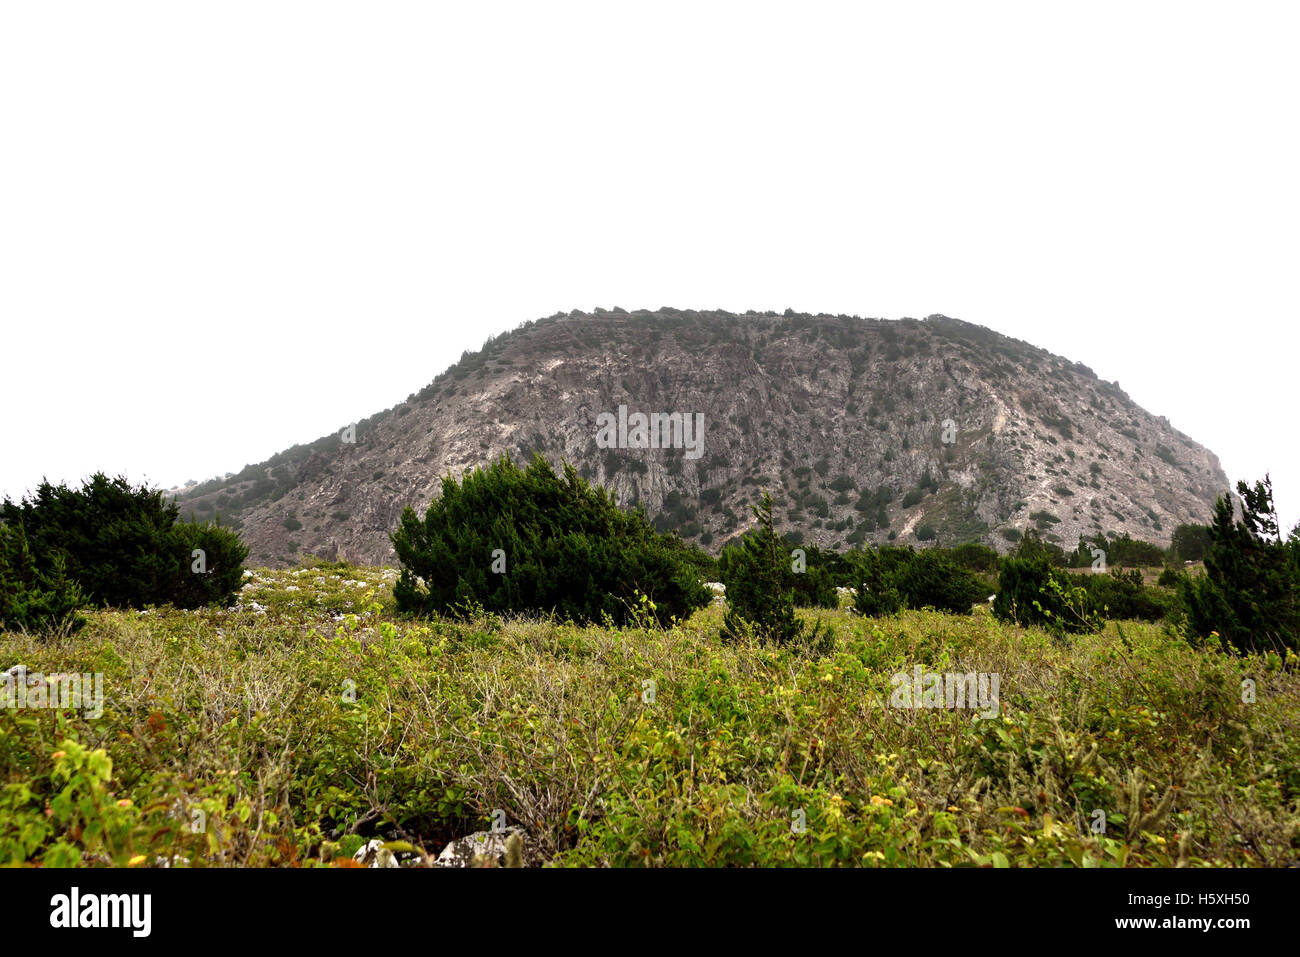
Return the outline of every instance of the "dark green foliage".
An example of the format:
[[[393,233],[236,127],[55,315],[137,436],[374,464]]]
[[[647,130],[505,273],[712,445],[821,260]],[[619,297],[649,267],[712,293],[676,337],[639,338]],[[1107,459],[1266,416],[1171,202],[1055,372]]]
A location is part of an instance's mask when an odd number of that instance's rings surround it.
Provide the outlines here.
[[[910,608],[929,607],[957,614],[969,614],[973,605],[987,595],[986,587],[970,572],[957,564],[940,549],[927,549],[912,555],[909,561],[897,566],[892,575],[892,584]]]
[[[1173,603],[1169,597],[1144,587],[1141,573],[1135,569],[1125,572],[1113,567],[1108,574],[1087,574],[1073,577],[1076,584],[1086,589],[1090,613],[1112,620],[1131,620],[1158,621],[1166,617]]]
[[[1033,561],[1042,560],[1055,567],[1064,567],[1066,563],[1066,557],[1062,548],[1052,543],[1044,541],[1035,530],[1029,529],[1020,541],[1013,553],[1013,557]]]
[[[33,498],[17,505],[7,499],[0,508],[0,520],[24,527],[38,570],[51,575],[59,558],[65,563],[67,575],[78,583],[89,602],[124,608],[169,603],[185,608],[230,600],[238,586],[248,551],[233,531],[213,525],[178,522],[179,508],[173,503],[165,502],[160,491],[134,487],[123,477],[112,479],[98,472],[80,490],[42,482]],[[204,549],[202,571],[196,570],[194,549]]]
[[[582,479],[571,465],[565,464],[561,478],[539,454],[524,471],[507,458],[466,474],[460,483],[449,476],[443,480],[441,496],[431,504],[422,520],[408,506],[392,539],[403,570],[393,590],[398,610],[409,615],[455,614],[476,605],[490,612],[551,613],[574,621],[599,623],[607,616],[620,626],[634,619],[641,609],[638,592],[647,596],[658,619],[684,618],[710,600],[697,572],[707,566],[694,551],[674,538],[656,533],[639,509],[627,513],[617,507],[611,493]]]
[[[830,511],[829,504],[824,497],[814,494],[805,497],[803,501],[804,506],[814,514],[823,519],[829,517]]]
[[[780,643],[816,638],[821,630],[819,623],[809,635],[794,615],[794,592],[790,550],[774,530],[772,519],[772,501],[765,492],[759,505],[752,507],[759,526],[741,540],[739,546],[729,552],[719,564],[726,591],[728,608],[723,627],[723,637],[739,638],[751,632],[764,639]]]
[[[882,487],[873,492],[863,490],[854,506],[856,511],[863,513],[863,519],[858,529],[862,532],[869,532],[888,527],[889,521],[886,507],[892,496],[888,489]],[[865,536],[859,536],[859,542]]]
[[[1196,524],[1180,524],[1174,530],[1169,551],[1171,557],[1178,561],[1202,561],[1211,543],[1209,526]]]
[[[886,573],[892,575],[905,565],[911,561],[915,553],[910,546],[893,546],[887,545],[881,547],[877,550],[884,569]]]
[[[968,543],[957,546],[951,550],[952,559],[958,565],[969,570],[979,572],[993,572],[997,570],[1001,558],[995,550],[981,543]]]
[[[1003,562],[993,611],[999,618],[1025,625],[1038,625],[1057,632],[1094,630],[1103,619],[1157,621],[1168,616],[1175,602],[1171,597],[1144,587],[1141,573],[1135,570],[1126,573],[1114,568],[1107,574],[1071,575],[1053,565],[1043,553],[1025,557],[1010,557]]]
[[[854,488],[854,481],[849,475],[839,475],[829,483],[829,488],[834,491],[839,492],[846,492]]]
[[[1181,590],[1192,629],[1203,638],[1217,631],[1226,642],[1245,651],[1300,647],[1300,526],[1285,541],[1281,540],[1272,493],[1271,480],[1268,476],[1251,487],[1241,480],[1236,487],[1243,500],[1242,519],[1234,522],[1230,496],[1221,496],[1216,503],[1214,519],[1209,528],[1210,543],[1204,558],[1206,575],[1183,580]]]
[[[854,608],[860,614],[867,617],[883,617],[895,614],[902,609],[902,597],[892,583],[892,575],[879,551],[868,548],[857,556],[859,573]]]
[[[1132,538],[1126,533],[1099,544],[1106,552],[1107,564],[1125,567],[1148,567],[1162,565],[1165,559],[1165,551],[1158,546],[1148,542]]]
[[[1096,622],[1089,617],[1086,593],[1072,582],[1069,574],[1054,566],[1045,555],[1040,553],[1029,557],[1009,557],[1003,561],[993,611],[999,619],[1025,625],[1038,625],[1056,633],[1089,631],[1096,628]]]
[[[757,529],[745,536],[720,567],[727,593],[728,610],[724,621],[723,636],[742,637],[749,629],[767,639],[782,643],[794,640],[802,630],[794,614],[793,592],[789,585],[789,553],[772,525],[772,503],[769,495],[764,493],[760,505],[751,507],[759,524]]]
[[[692,570],[696,579],[706,581],[719,581],[719,560],[697,545],[672,536],[665,536],[661,540],[666,549]],[[705,538],[712,537],[707,533],[700,538],[706,545]]]
[[[1066,565],[1070,568],[1086,568],[1092,566],[1094,559],[1092,552],[1093,547],[1104,549],[1105,541],[1104,536],[1095,535],[1090,537],[1086,536],[1081,538],[1075,550],[1066,556]]]
[[[972,572],[958,564],[947,550],[936,548],[913,552],[910,548],[886,547],[877,550],[867,549],[852,556],[856,579],[854,585],[858,590],[854,608],[861,614],[876,617],[895,613],[904,606],[917,609],[927,607],[962,614],[969,613],[973,605],[984,598],[988,588]]]
[[[790,555],[796,547],[804,552],[804,572],[796,571],[793,556],[786,566],[791,569],[787,581],[792,590],[796,607],[836,608],[838,604],[837,584],[846,577],[853,577],[853,572],[846,560],[831,549],[821,549],[814,545],[804,545],[787,537],[786,555]]]
[[[249,551],[237,534],[230,529],[213,523],[177,523],[171,531],[181,553],[188,561],[177,568],[166,592],[166,600],[180,608],[192,608],[228,602],[241,586],[243,575],[243,565]]]
[[[22,630],[35,633],[57,631],[76,632],[86,621],[76,612],[85,602],[78,585],[67,577],[63,556],[55,555],[48,572],[39,570],[29,548],[22,524],[0,523],[0,630]]]
[[[1132,537],[1126,534],[1108,539],[1100,533],[1082,537],[1076,550],[1067,557],[1067,564],[1073,568],[1086,568],[1094,564],[1093,547],[1105,551],[1105,561],[1108,566],[1133,568],[1138,567],[1149,567],[1164,564],[1166,554],[1159,546]]]
[[[1171,566],[1167,566],[1162,571],[1157,581],[1157,585],[1167,588],[1176,589],[1181,587],[1181,582],[1186,575],[1179,570]]]

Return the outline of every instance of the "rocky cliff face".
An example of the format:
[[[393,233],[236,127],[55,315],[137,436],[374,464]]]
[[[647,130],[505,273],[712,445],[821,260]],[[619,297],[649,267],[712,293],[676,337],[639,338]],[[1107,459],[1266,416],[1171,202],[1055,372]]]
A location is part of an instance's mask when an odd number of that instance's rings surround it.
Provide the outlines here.
[[[770,489],[781,527],[819,545],[984,541],[1004,550],[1029,527],[1070,549],[1093,532],[1124,533],[1164,545],[1181,522],[1204,521],[1228,482],[1215,456],[1082,366],[978,326],[940,316],[897,321],[771,313],[664,311],[573,313],[526,324],[463,359],[403,404],[233,475],[178,492],[184,515],[210,519],[216,512],[239,527],[256,562],[277,566],[308,552],[380,564],[394,560],[388,537],[405,505],[425,509],[442,481],[508,452],[518,460],[539,452],[553,462],[568,460],[627,505],[640,504],[657,524],[712,549],[750,526],[749,504]],[[651,448],[637,414],[656,417]]]

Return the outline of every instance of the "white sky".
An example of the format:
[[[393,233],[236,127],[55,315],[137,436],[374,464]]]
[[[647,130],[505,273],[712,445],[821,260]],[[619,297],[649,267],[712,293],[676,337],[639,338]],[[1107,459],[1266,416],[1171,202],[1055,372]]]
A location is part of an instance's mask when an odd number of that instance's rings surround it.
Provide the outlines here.
[[[994,328],[1084,363],[1220,456],[1231,480],[1272,474],[1286,527],[1300,520],[1300,463],[1294,417],[1300,158],[1300,6],[1281,3],[673,3],[293,3],[224,1],[220,3],[0,3],[0,490],[18,496],[41,479],[78,481],[97,468],[166,486],[238,469],[396,403],[485,339],[527,320],[580,307],[792,309],[893,318],[943,313]]]

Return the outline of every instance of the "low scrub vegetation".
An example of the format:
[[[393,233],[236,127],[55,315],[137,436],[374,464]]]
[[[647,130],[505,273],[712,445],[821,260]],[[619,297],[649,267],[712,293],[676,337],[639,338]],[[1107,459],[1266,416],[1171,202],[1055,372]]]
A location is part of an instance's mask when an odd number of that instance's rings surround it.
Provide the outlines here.
[[[36,632],[52,630],[70,632],[78,630],[86,620],[77,613],[86,602],[80,587],[67,576],[65,561],[61,555],[54,556],[47,571],[38,567],[32,554],[22,525],[0,524],[0,628]]]
[[[950,549],[872,548],[839,554],[781,539],[766,495],[755,510],[757,525],[716,561],[616,506],[608,494],[538,458],[524,471],[505,460],[445,485],[422,519],[409,509],[394,536],[401,572],[314,559],[291,571],[238,571],[244,548],[225,528],[182,525],[155,494],[98,476],[80,493],[44,485],[33,502],[5,503],[0,530],[0,692],[9,713],[0,729],[0,863],[51,866],[348,866],[361,843],[378,837],[408,865],[424,864],[447,842],[501,818],[523,829],[529,861],[557,866],[1286,866],[1300,853],[1300,544],[1279,534],[1268,482],[1239,486],[1246,508],[1238,521],[1225,497],[1204,537],[1205,574],[1193,578],[1176,568],[1155,588],[1134,570],[1077,575],[1034,535],[1004,560],[975,545]],[[997,689],[977,710],[965,697],[921,694],[921,675]],[[76,704],[55,697],[62,675],[96,675],[103,696]],[[175,565],[207,547],[220,578],[178,576]],[[707,603],[713,574],[726,584],[725,606]]]
[[[556,866],[1174,866],[1282,866],[1295,860],[1300,829],[1300,686],[1294,658],[1201,649],[1156,625],[1114,624],[1066,641],[989,616],[904,611],[889,619],[865,619],[846,609],[818,613],[836,628],[832,650],[746,639],[719,644],[724,609],[711,606],[674,625],[613,628],[478,613],[458,620],[408,618],[395,613],[390,570],[317,567],[255,573],[233,609],[92,610],[79,636],[51,641],[13,632],[0,634],[0,660],[43,672],[103,672],[107,704],[96,720],[74,710],[20,710],[0,725],[0,859],[8,863],[204,866],[327,866],[343,862],[365,839],[390,840],[405,863],[416,864],[454,838],[486,827],[497,810],[525,830],[529,858]],[[900,708],[891,704],[898,676],[915,669],[1001,675],[996,718],[947,707]]]
[[[213,523],[180,523],[177,505],[163,501],[162,493],[98,473],[79,489],[43,482],[32,497],[17,504],[6,498],[0,509],[0,623],[29,630],[61,629],[76,624],[74,609],[83,603],[133,609],[164,604],[187,608],[228,601],[239,586],[248,550],[233,531]]]
[[[623,624],[647,611],[665,619],[683,618],[706,603],[709,597],[679,539],[656,532],[640,510],[621,511],[606,490],[589,484],[568,464],[560,477],[539,454],[524,471],[507,458],[467,474],[460,482],[449,476],[422,520],[408,507],[392,540],[403,571],[394,591],[399,611],[415,615],[460,614],[479,608],[489,612],[550,613],[579,622]]]

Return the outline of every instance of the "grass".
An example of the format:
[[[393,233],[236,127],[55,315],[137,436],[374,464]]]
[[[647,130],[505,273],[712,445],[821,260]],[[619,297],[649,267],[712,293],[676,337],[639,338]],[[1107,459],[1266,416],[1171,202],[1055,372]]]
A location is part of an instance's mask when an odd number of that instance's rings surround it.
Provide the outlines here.
[[[1196,648],[1158,626],[1126,622],[1067,642],[997,621],[983,609],[962,617],[914,610],[889,619],[863,620],[846,609],[819,613],[836,629],[832,652],[719,642],[722,607],[707,607],[685,623],[620,630],[535,620],[409,621],[392,614],[392,571],[321,563],[317,567],[253,573],[236,609],[98,611],[72,640],[0,634],[0,669],[21,662],[34,672],[102,672],[107,702],[98,720],[76,711],[10,710],[0,715],[0,859],[9,863],[228,866],[317,866],[343,863],[362,838],[383,837],[412,865],[456,837],[487,827],[496,809],[525,829],[529,860],[561,866],[724,865],[751,866],[1282,866],[1300,857],[1300,682],[1293,662]],[[1000,675],[999,715],[982,721],[973,710],[893,708],[890,677],[913,667]],[[1243,701],[1243,679],[1254,681],[1254,702]]]

